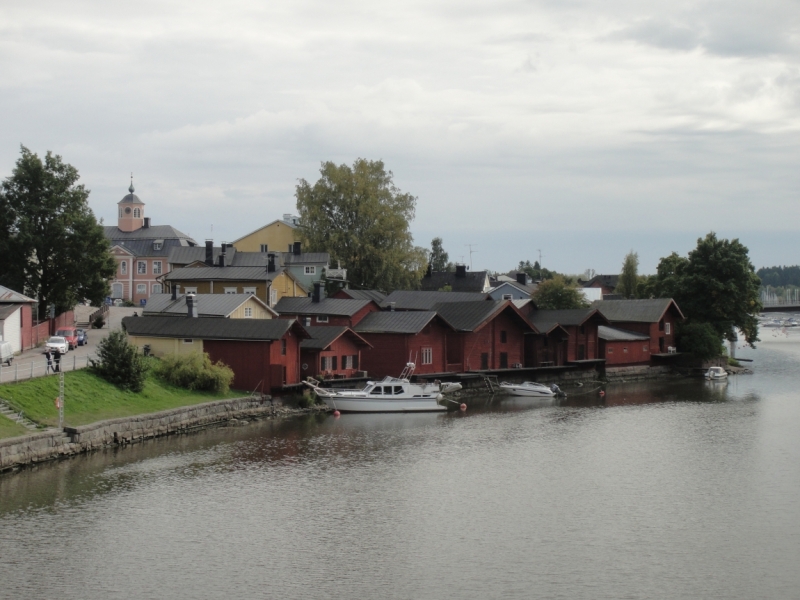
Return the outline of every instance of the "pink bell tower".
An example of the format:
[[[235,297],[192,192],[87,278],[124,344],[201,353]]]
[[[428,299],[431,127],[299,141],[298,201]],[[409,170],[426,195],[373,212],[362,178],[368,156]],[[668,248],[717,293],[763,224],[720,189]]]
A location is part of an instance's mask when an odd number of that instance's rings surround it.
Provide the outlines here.
[[[124,232],[130,232],[135,231],[143,227],[144,223],[144,203],[134,193],[134,188],[132,180],[133,177],[131,173],[131,183],[129,189],[129,194],[124,197],[118,204],[119,209],[118,228]]]

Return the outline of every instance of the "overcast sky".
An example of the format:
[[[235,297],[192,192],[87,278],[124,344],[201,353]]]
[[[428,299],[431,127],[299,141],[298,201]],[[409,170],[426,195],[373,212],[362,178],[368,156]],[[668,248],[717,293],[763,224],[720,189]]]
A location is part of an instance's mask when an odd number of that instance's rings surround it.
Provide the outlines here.
[[[169,224],[201,240],[230,241],[295,209],[294,189],[298,179],[316,181],[322,160],[350,164],[358,157],[383,160],[400,189],[419,197],[412,230],[418,245],[429,247],[433,236],[441,236],[452,260],[472,261],[473,269],[509,270],[524,258],[564,272],[617,273],[628,250],[640,253],[640,272],[653,272],[660,257],[675,251],[685,255],[708,231],[743,241],[756,267],[799,263],[800,181],[800,10],[796,1],[487,0],[363,1],[145,1],[133,3],[41,1],[0,3],[0,178],[10,175],[22,144],[41,155],[50,149],[78,168],[97,217],[116,224],[116,204],[126,192],[130,176],[154,224]]]

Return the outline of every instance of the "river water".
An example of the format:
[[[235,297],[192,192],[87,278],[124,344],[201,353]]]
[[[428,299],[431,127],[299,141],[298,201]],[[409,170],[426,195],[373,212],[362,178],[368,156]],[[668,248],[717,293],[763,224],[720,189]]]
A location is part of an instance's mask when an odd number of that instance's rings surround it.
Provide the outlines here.
[[[767,331],[758,349],[736,352],[753,360],[755,374],[732,377],[727,384],[696,380],[610,386],[603,400],[594,391],[553,403],[509,399],[447,414],[322,416],[215,430],[67,460],[0,478],[0,598],[306,598],[562,598],[566,599],[723,598],[800,598],[800,334],[788,336]]]

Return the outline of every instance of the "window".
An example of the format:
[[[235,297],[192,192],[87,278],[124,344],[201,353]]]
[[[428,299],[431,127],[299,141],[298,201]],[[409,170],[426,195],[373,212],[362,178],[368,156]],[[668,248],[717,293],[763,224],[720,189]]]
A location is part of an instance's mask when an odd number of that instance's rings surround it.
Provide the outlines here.
[[[247,287],[243,288],[243,294],[255,295],[256,293],[256,288],[254,287]]]
[[[134,218],[140,218],[141,216],[141,209],[137,208],[135,208],[134,211]]]
[[[121,273],[122,275],[126,275],[127,273],[127,261],[122,261],[120,264]]]
[[[162,292],[162,284],[153,284],[152,287],[152,294],[161,294]]]
[[[163,243],[161,242],[154,242],[153,245],[153,249],[157,251],[157,250],[161,250],[163,246]]]
[[[665,334],[668,335],[670,334],[670,323],[665,323]]]
[[[623,348],[623,353],[628,353],[628,348],[626,347]]]
[[[304,270],[306,275],[315,275],[316,273],[316,267],[314,266],[305,266]]]
[[[252,318],[252,308],[250,307],[245,307],[244,310],[244,317],[247,318]]]
[[[609,348],[608,350],[608,354],[610,355],[613,354],[613,348]]]
[[[421,360],[423,365],[432,364],[432,347],[423,347],[421,350]]]
[[[141,295],[142,294],[146,294],[147,292],[147,284],[137,284],[136,293]]]
[[[119,210],[119,216],[120,218],[123,217],[123,210],[121,207]]]
[[[237,294],[238,287],[225,287],[224,289],[224,293],[227,294]]]
[[[508,368],[508,353],[504,352],[500,352],[500,369],[504,369]]]
[[[285,338],[281,340],[281,355],[286,355],[287,353],[287,343]],[[335,363],[335,357],[334,359],[334,365]]]
[[[502,297],[503,300],[511,300],[513,299],[513,295],[511,294],[503,294]]]
[[[146,274],[147,272],[147,263],[144,261],[138,261],[137,264],[137,273],[140,274]]]
[[[500,335],[500,342],[503,343],[507,343],[507,333],[505,330],[501,330]]]
[[[320,370],[324,372],[324,371],[328,370],[328,357],[324,356],[321,356],[320,363]]]
[[[337,356],[332,356],[331,359],[332,367],[331,365],[331,370],[336,371],[337,369]]]
[[[197,294],[197,287],[185,287],[184,289],[184,293],[187,294]]]
[[[341,360],[342,369],[345,370],[349,368],[348,365],[348,356],[344,355],[342,355]]]
[[[648,352],[648,347],[649,346],[645,345],[643,347],[643,352]]]
[[[288,245],[288,253],[291,254],[293,253],[293,244],[291,243],[289,244]]]
[[[265,253],[269,252],[268,251],[268,245],[266,244],[261,244],[260,247],[260,252]]]
[[[153,264],[153,274],[156,275],[162,274],[162,261],[154,261]]]
[[[326,314],[325,316],[317,316],[316,318],[316,322],[319,323],[327,323],[329,322],[329,318]]]
[[[193,344],[193,339],[183,339],[183,343],[186,344]]]
[[[278,298],[278,294],[276,289],[271,289],[270,294],[270,305],[275,306],[273,305],[277,304]]]

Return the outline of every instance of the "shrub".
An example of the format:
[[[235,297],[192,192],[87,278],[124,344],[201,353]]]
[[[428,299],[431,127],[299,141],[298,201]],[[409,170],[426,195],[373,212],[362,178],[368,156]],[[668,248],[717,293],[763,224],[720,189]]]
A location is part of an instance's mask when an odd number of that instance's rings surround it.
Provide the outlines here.
[[[681,351],[690,354],[697,360],[704,361],[719,356],[723,353],[724,349],[721,345],[721,338],[712,325],[704,322],[689,322],[680,326],[678,332],[678,345]]]
[[[166,381],[176,386],[191,390],[201,390],[225,393],[229,390],[234,374],[230,368],[220,361],[213,363],[207,353],[194,352],[189,354],[175,355],[168,355],[162,358],[156,369],[156,373]]]
[[[98,361],[91,360],[92,367],[99,376],[121,389],[136,392],[141,392],[143,388],[149,366],[146,359],[140,354],[135,346],[128,343],[125,333],[120,330],[115,330],[110,333],[108,337],[100,341],[97,348]]]
[[[98,315],[94,320],[91,326],[95,329],[100,329],[104,326],[105,322],[103,317],[102,315]]]

